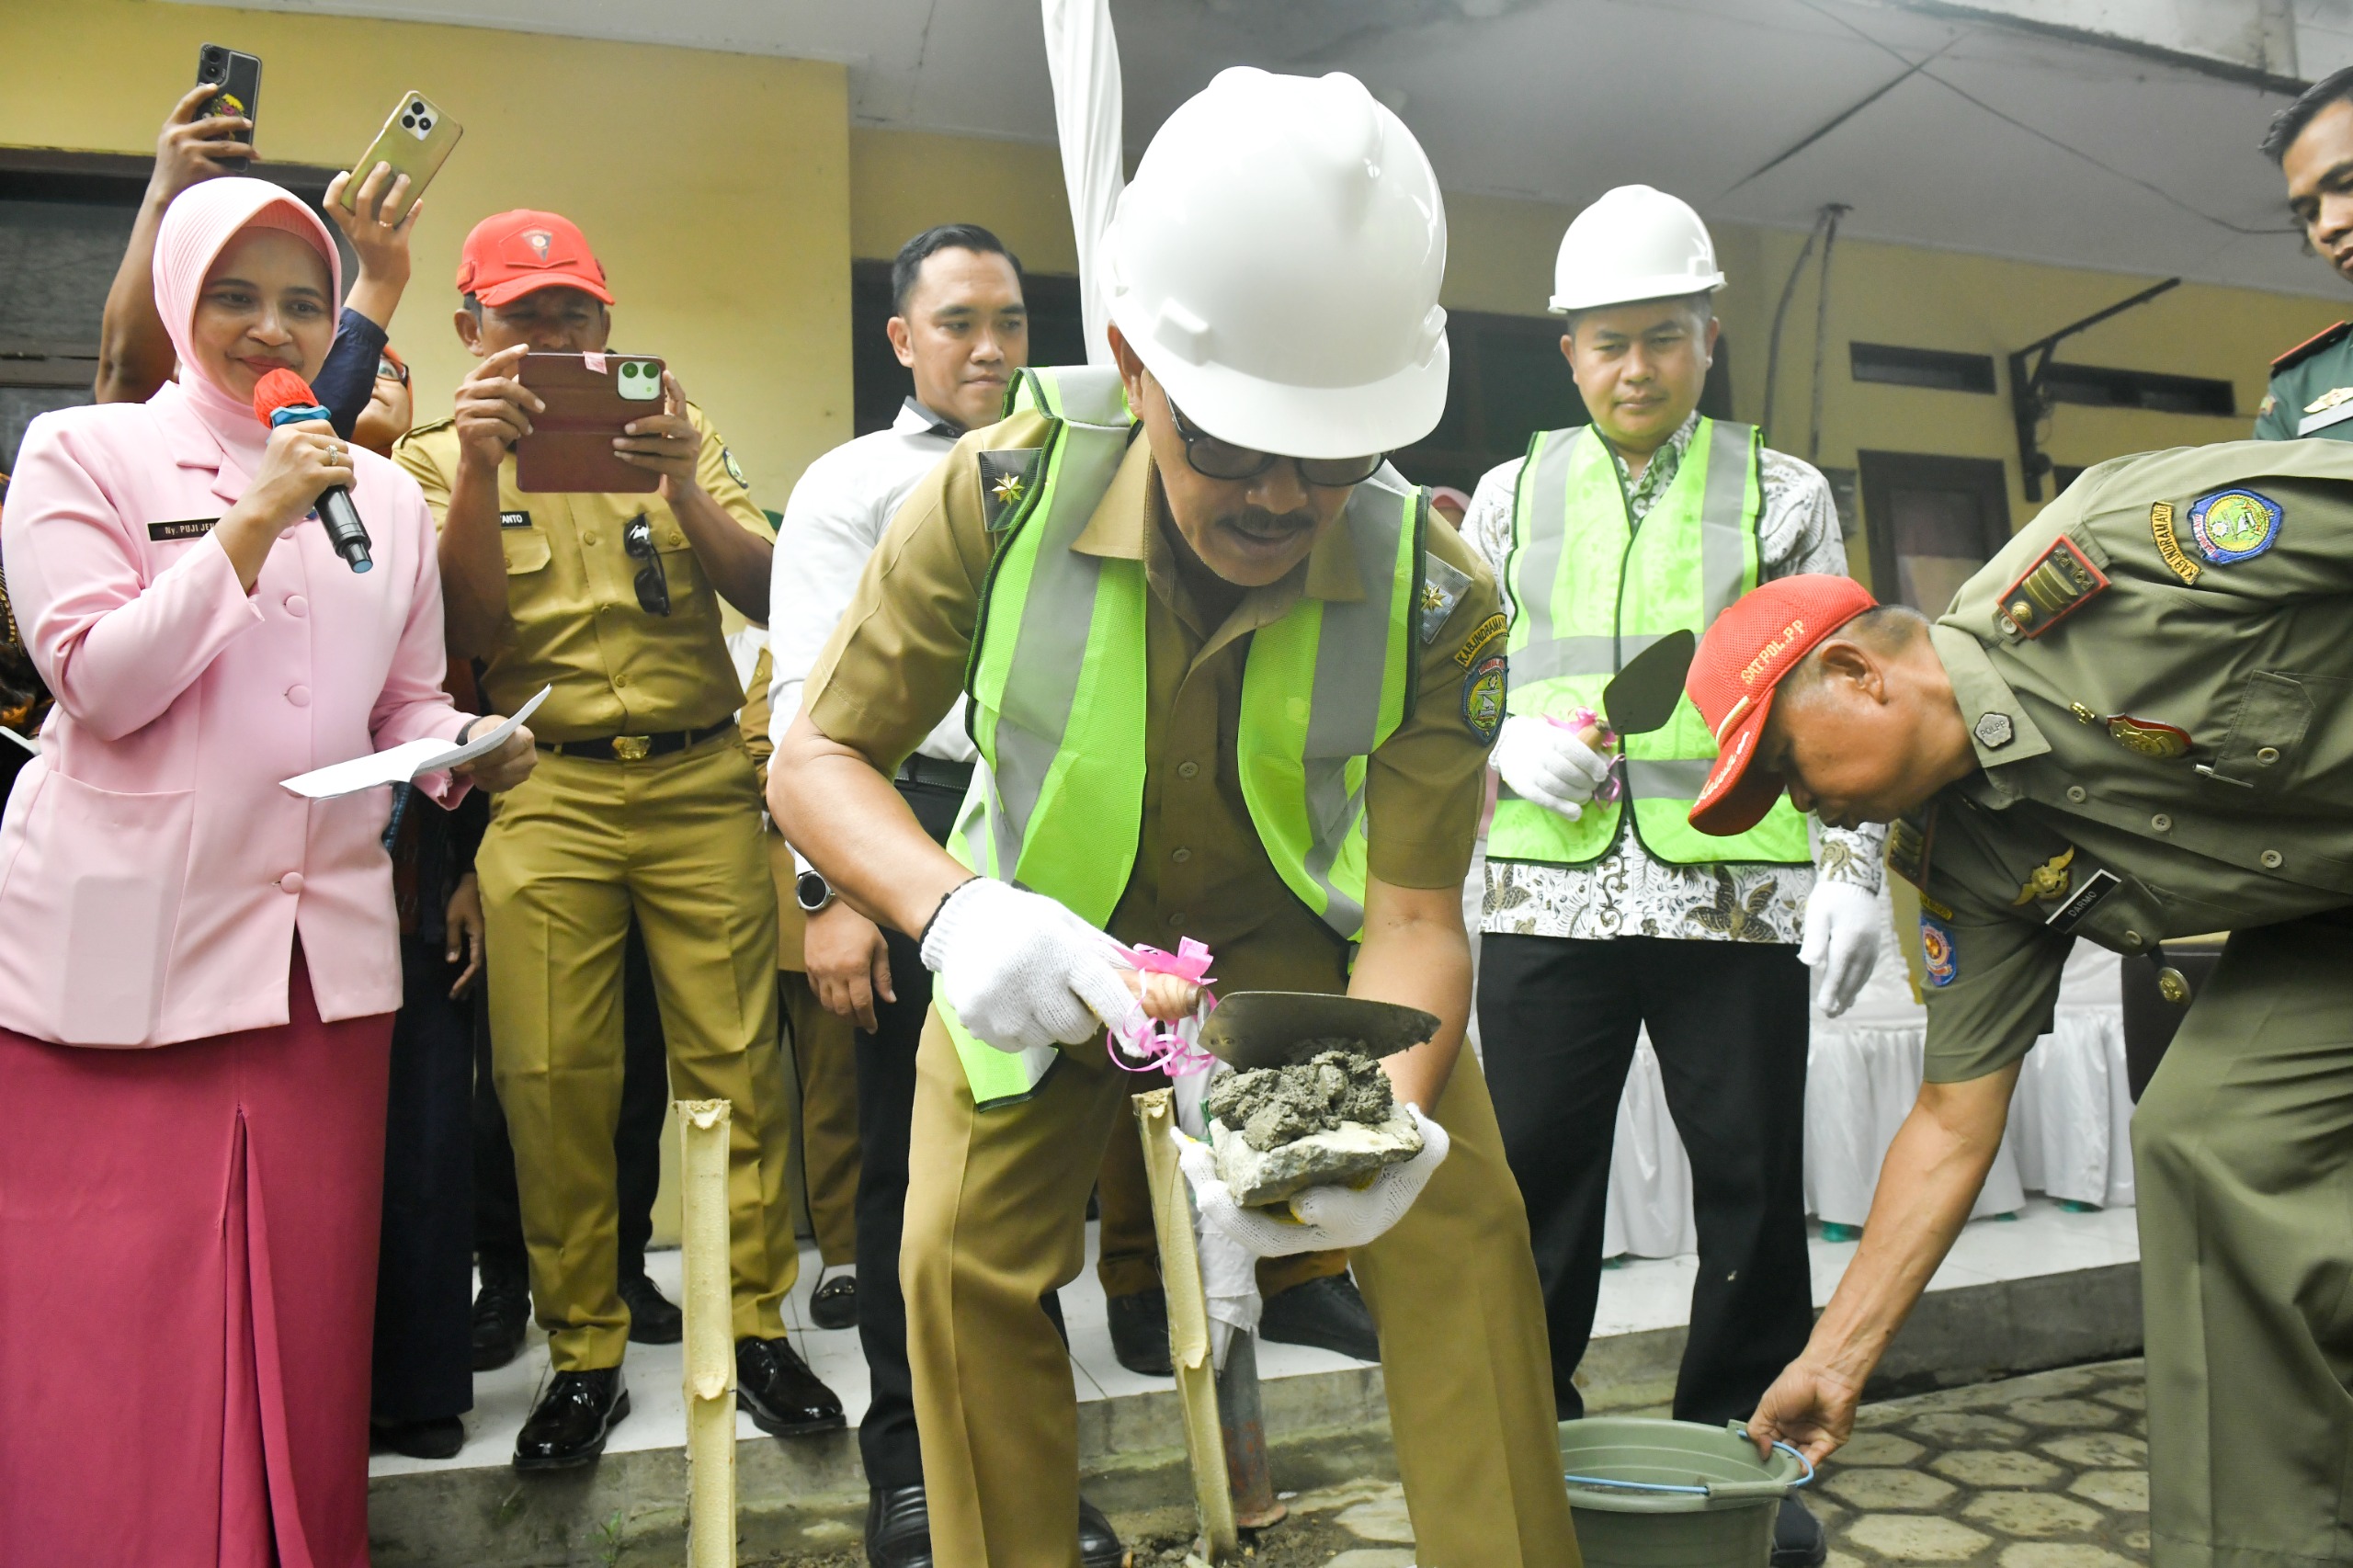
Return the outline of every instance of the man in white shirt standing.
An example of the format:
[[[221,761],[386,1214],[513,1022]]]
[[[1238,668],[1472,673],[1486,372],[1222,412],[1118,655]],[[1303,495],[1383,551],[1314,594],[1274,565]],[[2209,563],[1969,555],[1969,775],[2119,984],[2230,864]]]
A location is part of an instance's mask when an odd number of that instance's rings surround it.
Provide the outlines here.
[[[1669,1107],[1691,1159],[1699,1264],[1674,1415],[1711,1425],[1745,1418],[1813,1325],[1802,1165],[1810,963],[1826,1012],[1841,1012],[1866,979],[1878,949],[1881,828],[1819,832],[1789,805],[1737,840],[1702,837],[1685,820],[1717,746],[1688,699],[1664,730],[1615,742],[1597,729],[1602,687],[1625,661],[1677,629],[1700,632],[1749,585],[1798,573],[1846,574],[1841,533],[1825,478],[1807,462],[1764,448],[1758,430],[1697,412],[1719,332],[1711,300],[1724,281],[1699,216],[1672,195],[1637,185],[1610,191],[1572,222],[1560,250],[1552,310],[1566,316],[1563,347],[1592,424],[1535,436],[1529,452],[1482,479],[1461,531],[1503,586],[1505,612],[1461,660],[1510,662],[1508,712],[1492,756],[1503,786],[1489,837],[1477,1006],[1481,1037],[1506,1155],[1524,1194],[1547,1310],[1556,1402],[1563,1420],[1584,1414],[1574,1378],[1594,1325],[1616,1110],[1644,1025],[1659,1057]],[[1781,1568],[1824,1561],[1821,1527],[1793,1497],[1779,1517],[1772,1562]]]
[[[915,389],[889,429],[860,437],[822,456],[806,470],[788,503],[779,531],[771,599],[772,733],[780,739],[800,710],[806,675],[849,603],[856,585],[903,500],[966,431],[997,422],[1009,380],[1028,363],[1029,324],[1019,264],[993,233],[973,224],[929,228],[905,244],[893,263],[894,313],[887,327],[897,358],[912,371]],[[914,940],[883,930],[834,896],[822,877],[801,860],[796,893],[807,918],[803,951],[808,984],[827,1010],[855,1021],[860,1162],[856,1210],[857,1319],[872,1392],[858,1435],[870,1493],[865,1547],[875,1568],[927,1568],[931,1554],[899,1273],[918,1043],[933,980]],[[961,700],[901,769],[895,784],[926,830],[944,843],[970,783],[975,755]],[[1120,1543],[1100,1513],[1082,1505],[1082,1543],[1088,1564],[1120,1561]]]

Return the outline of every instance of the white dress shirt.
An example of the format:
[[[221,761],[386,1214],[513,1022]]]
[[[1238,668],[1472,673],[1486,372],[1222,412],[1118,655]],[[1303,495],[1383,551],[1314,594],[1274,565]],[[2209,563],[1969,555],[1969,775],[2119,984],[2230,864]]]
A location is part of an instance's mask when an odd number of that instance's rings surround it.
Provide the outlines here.
[[[817,656],[851,601],[857,584],[890,522],[912,490],[950,451],[959,435],[953,426],[909,400],[889,429],[859,437],[821,456],[808,467],[790,494],[779,528],[773,563],[768,635],[772,659],[771,735],[779,746],[801,704],[802,688]],[[966,731],[962,699],[916,748],[921,755],[949,762],[972,762],[978,755]]]

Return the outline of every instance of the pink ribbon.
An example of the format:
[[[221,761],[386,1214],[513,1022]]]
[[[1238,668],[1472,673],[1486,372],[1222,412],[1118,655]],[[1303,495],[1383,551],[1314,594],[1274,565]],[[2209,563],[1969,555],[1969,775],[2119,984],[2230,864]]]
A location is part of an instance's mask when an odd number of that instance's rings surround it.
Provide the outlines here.
[[[1217,1059],[1200,1050],[1181,1031],[1188,1021],[1197,1033],[1199,1023],[1216,1005],[1208,989],[1212,958],[1209,948],[1193,938],[1184,937],[1174,954],[1149,946],[1111,944],[1121,958],[1142,974],[1170,974],[1201,989],[1201,1001],[1192,1018],[1166,1026],[1146,1014],[1140,1005],[1128,1019],[1109,1028],[1108,1052],[1115,1064],[1131,1073],[1160,1072],[1173,1079],[1211,1066]]]
[[[1608,746],[1618,739],[1598,712],[1589,707],[1582,707],[1564,716],[1547,716],[1547,722],[1554,726],[1578,732],[1589,726],[1598,728],[1601,745]],[[1609,775],[1595,792],[1593,799],[1605,803],[1616,801],[1622,791],[1623,782],[1613,757]]]

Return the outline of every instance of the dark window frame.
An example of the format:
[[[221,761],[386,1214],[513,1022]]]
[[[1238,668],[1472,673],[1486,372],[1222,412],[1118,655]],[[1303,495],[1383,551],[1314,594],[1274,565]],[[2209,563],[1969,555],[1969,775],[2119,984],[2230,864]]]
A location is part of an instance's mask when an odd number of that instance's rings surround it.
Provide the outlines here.
[[[1849,341],[1849,377],[1859,382],[1908,386],[1924,389],[1994,396],[1997,391],[1996,369],[1992,356],[1858,341]]]
[[[1868,582],[1875,597],[1885,604],[1904,601],[1895,540],[1892,491],[1900,485],[1975,492],[2000,537],[1987,539],[1989,558],[2016,528],[2010,512],[2008,469],[2002,460],[1865,449],[1857,454],[1870,572]],[[1928,607],[1925,612],[1934,616],[1942,607]]]
[[[2238,417],[2235,385],[2229,381],[2122,368],[2053,361],[2045,369],[2041,381],[2042,394],[2047,403],[2227,418]]]

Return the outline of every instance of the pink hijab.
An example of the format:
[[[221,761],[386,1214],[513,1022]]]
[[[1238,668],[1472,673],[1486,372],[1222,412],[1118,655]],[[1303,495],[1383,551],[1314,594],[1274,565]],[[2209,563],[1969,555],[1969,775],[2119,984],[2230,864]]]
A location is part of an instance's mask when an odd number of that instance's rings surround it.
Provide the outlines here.
[[[216,384],[191,349],[193,318],[209,272],[230,242],[245,228],[274,228],[296,234],[310,243],[326,260],[330,275],[330,309],[335,309],[342,296],[339,255],[323,222],[295,197],[267,180],[225,176],[191,186],[174,199],[160,223],[151,272],[157,311],[176,350],[181,370],[176,391],[249,473],[259,460],[267,435],[246,401]],[[172,385],[157,395],[173,395]]]

